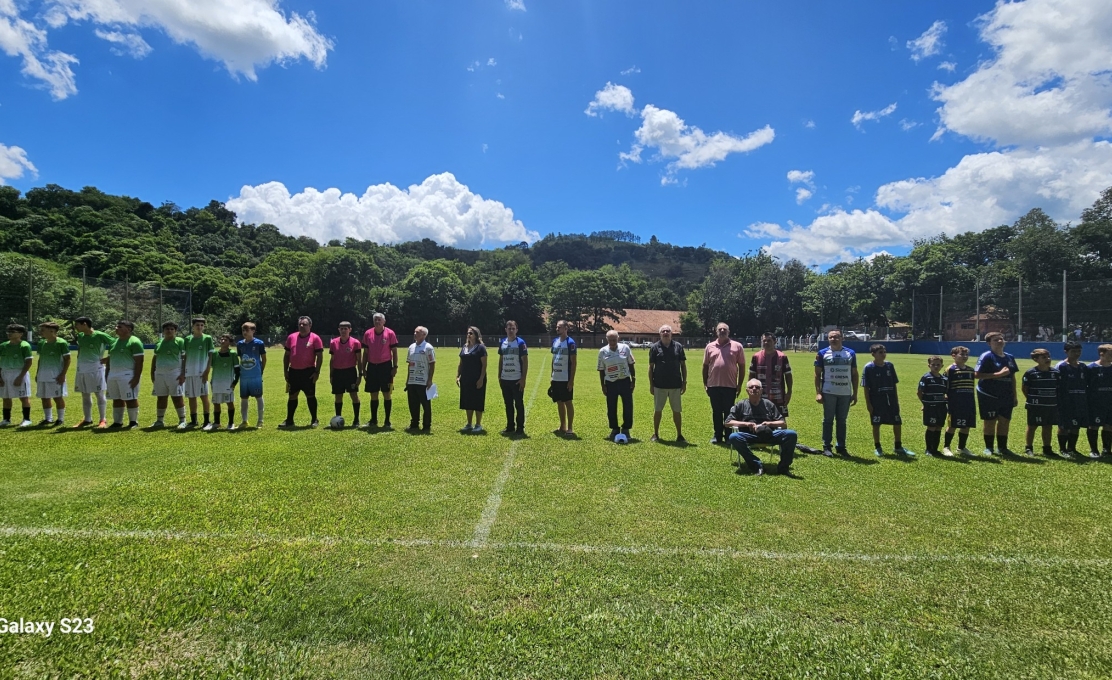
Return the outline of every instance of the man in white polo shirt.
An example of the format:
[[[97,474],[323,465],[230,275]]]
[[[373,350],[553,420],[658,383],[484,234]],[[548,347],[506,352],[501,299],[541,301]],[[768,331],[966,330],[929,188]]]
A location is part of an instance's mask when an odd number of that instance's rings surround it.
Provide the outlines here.
[[[600,375],[600,383],[607,402],[608,422],[611,429],[610,440],[620,433],[628,439],[633,422],[633,389],[635,385],[635,361],[628,345],[618,342],[619,336],[617,331],[611,330],[606,333],[607,345],[599,350],[597,369]],[[617,414],[617,405],[619,397],[622,402],[622,420],[620,430]]]

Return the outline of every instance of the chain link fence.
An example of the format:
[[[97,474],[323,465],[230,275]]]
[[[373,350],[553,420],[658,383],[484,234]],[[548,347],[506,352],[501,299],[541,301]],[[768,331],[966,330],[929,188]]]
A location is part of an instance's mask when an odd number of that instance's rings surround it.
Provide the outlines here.
[[[1068,334],[1081,341],[1100,342],[1112,340],[1112,280],[1070,281],[1010,287],[979,287],[972,290],[949,290],[944,287],[935,293],[918,293],[913,296],[913,328],[915,338],[937,338],[943,341],[972,341],[983,338],[988,332],[1002,332],[1008,341],[1062,341]]]

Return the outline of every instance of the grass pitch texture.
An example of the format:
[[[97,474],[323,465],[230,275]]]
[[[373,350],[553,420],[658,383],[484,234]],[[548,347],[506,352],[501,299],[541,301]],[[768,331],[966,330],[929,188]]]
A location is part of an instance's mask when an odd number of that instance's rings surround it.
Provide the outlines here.
[[[94,618],[93,634],[0,635],[0,675],[7,677],[428,677],[671,677],[1100,678],[1112,675],[1112,543],[1108,526],[1112,464],[1060,460],[938,459],[925,457],[915,385],[927,366],[924,356],[889,356],[899,372],[905,446],[920,454],[914,461],[875,457],[863,398],[850,414],[850,460],[801,454],[790,476],[736,474],[731,450],[710,445],[709,403],[699,384],[699,351],[689,352],[692,383],[684,402],[685,447],[675,446],[670,413],[663,414],[662,443],[648,443],[653,421],[645,351],[639,351],[633,444],[608,443],[605,408],[591,351],[581,353],[575,400],[577,441],[557,438],[557,409],[546,396],[549,362],[536,349],[529,379],[527,438],[507,439],[497,380],[488,387],[487,435],[463,435],[451,351],[442,351],[431,435],[355,430],[276,430],[287,400],[275,364],[267,374],[267,426],[237,432],[1,430],[0,442],[0,618],[57,621],[64,617]],[[790,354],[797,380],[789,421],[804,444],[821,447],[821,408],[813,402],[812,354]],[[1023,406],[1013,422],[1010,448],[1023,450]],[[403,428],[409,422],[404,393],[399,391],[392,421]],[[140,424],[154,421],[154,398],[143,396]],[[333,410],[322,378],[320,416],[326,422]],[[80,396],[70,396],[69,418],[80,415]],[[971,432],[969,449],[983,448],[980,429]],[[881,442],[892,451],[892,430],[884,427]]]

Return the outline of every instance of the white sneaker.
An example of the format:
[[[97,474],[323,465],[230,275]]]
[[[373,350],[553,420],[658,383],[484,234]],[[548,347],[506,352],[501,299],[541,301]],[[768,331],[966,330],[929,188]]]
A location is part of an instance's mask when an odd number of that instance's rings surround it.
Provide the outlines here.
[[[185,430],[189,428],[189,424],[188,421],[181,421],[177,426],[178,431],[179,430]]]
[[[208,432],[213,430],[214,426],[211,422],[210,423],[206,423],[202,428],[202,430]]]
[[[165,424],[163,420],[159,419],[159,420],[154,421],[151,426],[153,428],[160,428],[165,427]]]
[[[256,425],[256,429],[262,429],[263,427],[263,420],[259,418]]]
[[[946,446],[944,448],[942,453],[944,457],[953,457],[953,452],[950,447]]]
[[[235,431],[237,428],[235,424],[233,423],[229,423],[226,427],[227,432],[228,431]]]
[[[23,420],[19,425],[18,427],[23,428],[28,428],[32,426],[33,424],[31,420]]]
[[[485,431],[482,425],[475,425],[471,430],[472,433],[481,433]]]
[[[993,449],[987,448],[987,447],[982,450],[982,455],[986,457],[991,457],[995,454],[994,453]]]
[[[466,424],[461,430],[462,432],[467,433],[473,431],[473,426],[470,424]]]

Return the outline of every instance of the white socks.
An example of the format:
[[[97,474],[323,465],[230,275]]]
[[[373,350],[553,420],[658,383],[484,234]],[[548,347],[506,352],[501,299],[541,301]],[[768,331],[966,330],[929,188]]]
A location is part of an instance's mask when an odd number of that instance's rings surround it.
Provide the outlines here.
[[[44,420],[51,421],[52,419],[53,410],[52,407],[47,407],[43,409],[44,415]]]
[[[113,406],[113,424],[122,424],[124,412],[124,407],[119,407]]]
[[[137,423],[139,410],[138,407],[128,407],[127,411],[129,419],[129,423]]]
[[[106,394],[102,391],[96,392],[100,421],[104,421],[106,419],[107,401]]]
[[[92,416],[92,393],[81,393],[82,398],[83,418],[84,422],[91,422]]]
[[[247,424],[248,416],[249,398],[241,398],[240,402],[241,406],[241,421]],[[257,422],[261,423],[263,419],[264,407],[264,402],[262,397],[256,397],[257,413]]]

